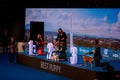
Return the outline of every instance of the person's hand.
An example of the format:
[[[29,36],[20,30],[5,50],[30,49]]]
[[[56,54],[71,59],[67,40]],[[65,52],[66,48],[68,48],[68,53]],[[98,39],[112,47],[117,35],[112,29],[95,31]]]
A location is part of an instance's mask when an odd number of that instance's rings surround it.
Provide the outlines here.
[[[54,46],[57,46],[58,45],[58,41],[55,41],[54,44]]]
[[[82,55],[84,55],[88,54],[88,52],[86,52]]]
[[[42,38],[39,39],[42,40]]]
[[[10,48],[10,46],[7,47]]]
[[[38,44],[40,43],[36,41],[35,42],[37,46]]]
[[[93,53],[95,53],[95,50],[92,50]]]

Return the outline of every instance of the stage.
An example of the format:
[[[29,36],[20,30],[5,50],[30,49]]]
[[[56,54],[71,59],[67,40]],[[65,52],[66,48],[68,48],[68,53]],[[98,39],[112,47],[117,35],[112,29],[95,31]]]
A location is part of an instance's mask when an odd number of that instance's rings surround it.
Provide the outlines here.
[[[79,59],[77,64],[76,65],[70,64],[69,60],[67,61],[56,61],[56,62],[51,60],[47,60],[46,58],[46,54],[42,55],[30,55],[23,53],[17,53],[16,58],[16,63],[27,66],[35,68],[41,70],[56,74],[66,77],[67,77],[73,80],[107,80],[111,79],[116,80],[120,78],[120,62],[116,61],[117,62],[113,61],[114,62],[110,61],[109,63],[114,67],[114,71],[110,71],[105,69],[102,68],[104,67],[95,67],[91,68],[89,62],[86,67],[82,66],[79,65],[84,63],[83,62],[81,56],[79,56]]]

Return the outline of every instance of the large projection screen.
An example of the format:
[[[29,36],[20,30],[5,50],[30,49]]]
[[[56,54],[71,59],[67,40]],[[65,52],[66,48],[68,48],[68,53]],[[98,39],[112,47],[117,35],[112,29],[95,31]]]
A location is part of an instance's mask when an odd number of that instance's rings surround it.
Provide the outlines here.
[[[62,28],[64,32],[66,32],[68,38],[67,41],[68,52],[69,52],[69,48],[72,40],[72,44],[78,48],[78,55],[80,55],[87,51],[89,51],[93,49],[93,40],[95,39],[99,39],[101,48],[102,48],[101,51],[103,58],[113,60],[118,59],[116,60],[120,60],[120,8],[26,8],[25,11],[25,25],[26,35],[24,36],[31,36],[29,35],[30,27],[30,21],[44,22],[44,37],[45,43],[52,42],[56,39],[57,33],[58,28]],[[72,35],[69,35],[71,34],[72,32]],[[72,36],[72,39],[71,37]],[[46,48],[46,45],[45,46]]]

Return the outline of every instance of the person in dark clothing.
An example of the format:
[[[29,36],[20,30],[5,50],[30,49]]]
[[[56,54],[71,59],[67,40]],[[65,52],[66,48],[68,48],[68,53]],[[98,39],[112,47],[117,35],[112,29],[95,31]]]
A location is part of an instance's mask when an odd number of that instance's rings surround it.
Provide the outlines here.
[[[44,52],[44,42],[41,35],[39,34],[38,33],[37,37],[36,41],[35,39],[36,49],[38,53],[38,55],[42,55]]]
[[[8,47],[9,37],[7,29],[6,31],[5,29],[2,40],[3,48],[3,53],[8,53]]]
[[[59,53],[60,51],[59,60],[66,60],[67,62],[67,57],[65,49],[64,42],[60,42],[60,46]]]
[[[88,52],[85,54],[94,54],[94,59],[96,68],[98,66],[100,66],[100,61],[102,58],[101,53],[101,49],[99,45],[99,40],[96,39],[95,42],[95,50],[91,51],[93,52]]]
[[[11,36],[10,41],[8,44],[9,51],[10,57],[10,63],[14,63],[15,59],[15,51],[16,43],[13,36],[12,38]]]
[[[29,48],[29,43],[28,45],[29,40],[26,38],[28,37],[26,37],[24,42],[22,46],[23,50],[24,50],[25,54],[28,54]]]
[[[65,32],[63,32],[63,31],[60,27],[58,30],[58,34],[56,40],[56,44],[57,42],[60,49],[60,42],[63,42],[64,43],[65,51],[67,48],[67,36]]]

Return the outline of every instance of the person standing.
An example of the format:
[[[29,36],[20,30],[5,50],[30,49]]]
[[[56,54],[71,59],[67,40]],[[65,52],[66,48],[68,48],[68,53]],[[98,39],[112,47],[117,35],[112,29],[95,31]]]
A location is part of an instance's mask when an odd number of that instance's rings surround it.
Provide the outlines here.
[[[28,45],[29,41],[27,38],[28,37],[26,37],[24,42],[22,46],[23,50],[25,53],[26,54],[28,54],[29,48],[29,43]]]
[[[38,55],[42,55],[44,52],[44,42],[40,33],[39,35],[38,33],[37,37],[36,41],[35,39],[36,49],[38,53]]]
[[[14,61],[15,57],[15,51],[16,43],[14,39],[14,37],[11,37],[9,42],[8,45],[10,58],[10,63],[14,63],[15,59]]]
[[[31,31],[27,30],[25,32],[25,40],[29,41],[30,37],[30,32]]]
[[[3,48],[3,53],[8,53],[8,47],[9,37],[7,29],[6,31],[5,29],[2,40]]]
[[[99,40],[97,38],[95,41],[95,50],[94,50],[90,52],[84,53],[87,54],[94,54],[94,58],[95,64],[96,67],[101,66],[100,61],[102,58],[101,53],[101,49],[99,45]]]
[[[60,49],[60,42],[63,42],[64,43],[63,47],[64,46],[66,51],[67,47],[67,36],[65,32],[63,32],[63,31],[60,27],[58,30],[58,34],[56,40],[56,44],[57,42]]]

